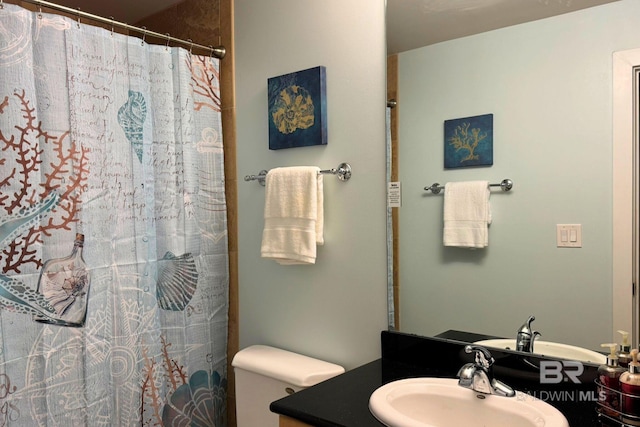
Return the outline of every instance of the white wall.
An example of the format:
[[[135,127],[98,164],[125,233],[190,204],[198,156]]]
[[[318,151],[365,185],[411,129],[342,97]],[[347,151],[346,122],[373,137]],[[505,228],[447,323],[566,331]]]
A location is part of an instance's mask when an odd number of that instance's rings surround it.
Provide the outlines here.
[[[400,80],[400,172],[403,183],[403,206],[401,210],[401,329],[431,335],[451,328],[511,337],[530,313],[538,317],[534,324],[546,340],[556,340],[598,349],[601,342],[611,342],[612,318],[612,52],[640,47],[640,28],[635,17],[640,16],[640,0],[623,1],[406,52],[399,56]],[[442,196],[425,195],[421,187],[437,182],[485,179],[499,183],[505,177],[515,181],[512,193],[492,192],[493,223],[490,228],[489,249],[474,252],[442,247]],[[494,165],[489,167],[443,170],[443,120],[494,113]],[[583,249],[556,249],[556,224],[583,224]]]
[[[239,272],[240,348],[259,343],[276,346],[340,364],[349,369],[380,357],[379,333],[386,328],[385,173],[384,146],[385,124],[385,60],[384,0],[324,0],[235,0],[235,22],[237,129],[237,165],[239,177]],[[324,169],[336,167],[342,162],[349,162],[354,169],[351,181],[341,182],[334,176],[324,177],[325,221],[325,245],[319,248],[317,262],[311,266],[282,266],[259,257],[263,223],[264,189],[256,182],[243,182],[242,176],[279,166],[315,165]],[[328,145],[272,151],[268,150],[267,93],[267,78],[317,66],[327,66]]]

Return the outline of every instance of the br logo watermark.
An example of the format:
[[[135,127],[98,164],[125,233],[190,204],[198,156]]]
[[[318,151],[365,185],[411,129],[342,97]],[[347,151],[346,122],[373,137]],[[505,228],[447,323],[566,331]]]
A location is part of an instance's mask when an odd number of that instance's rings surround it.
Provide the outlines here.
[[[579,378],[584,371],[584,367],[582,363],[578,361],[540,361],[540,384],[557,384],[563,382],[571,381],[575,384],[580,384],[581,382]]]
[[[584,367],[581,362],[564,360],[562,361],[540,361],[540,384],[558,384],[564,382],[571,382],[574,384],[581,384],[580,377],[584,371]],[[541,400],[546,402],[551,401],[584,402],[582,401],[597,402],[602,402],[606,397],[605,391],[587,390],[576,390],[542,390],[532,391],[517,396],[522,400],[528,399]]]

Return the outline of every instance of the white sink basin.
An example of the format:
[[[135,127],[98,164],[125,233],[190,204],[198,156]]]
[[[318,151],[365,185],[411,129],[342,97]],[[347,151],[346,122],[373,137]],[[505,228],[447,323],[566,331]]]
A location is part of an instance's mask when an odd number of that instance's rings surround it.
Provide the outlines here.
[[[536,340],[534,343],[534,354],[543,356],[561,358],[575,361],[588,362],[598,364],[602,364],[606,363],[606,356],[597,352],[579,347],[558,343],[546,341],[540,341]],[[515,350],[516,346],[516,339],[490,339],[475,342],[474,344],[482,346]]]
[[[519,392],[513,397],[505,397],[493,395],[484,395],[459,386],[456,379],[428,378],[412,378],[393,382],[382,386],[372,393],[369,403],[369,407],[372,413],[380,422],[390,427],[486,427],[569,427],[568,421],[556,408],[534,397]]]

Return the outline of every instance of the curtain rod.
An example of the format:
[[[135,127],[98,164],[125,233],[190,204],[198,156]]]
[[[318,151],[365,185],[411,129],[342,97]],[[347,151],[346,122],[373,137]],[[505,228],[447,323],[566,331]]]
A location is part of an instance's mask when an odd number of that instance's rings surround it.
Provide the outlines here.
[[[224,46],[213,47],[194,43],[190,40],[184,40],[173,37],[168,33],[163,34],[148,30],[143,27],[138,27],[110,18],[106,18],[96,15],[84,12],[78,9],[74,9],[64,6],[42,0],[21,0],[29,3],[64,12],[73,15],[78,16],[78,19],[85,18],[125,29],[130,31],[134,31],[143,35],[143,37],[147,35],[163,39],[167,41],[167,43],[171,42],[188,46],[190,49],[197,48],[210,51],[211,55],[221,60],[226,55],[226,50]],[[0,9],[2,6],[2,0],[0,0]]]

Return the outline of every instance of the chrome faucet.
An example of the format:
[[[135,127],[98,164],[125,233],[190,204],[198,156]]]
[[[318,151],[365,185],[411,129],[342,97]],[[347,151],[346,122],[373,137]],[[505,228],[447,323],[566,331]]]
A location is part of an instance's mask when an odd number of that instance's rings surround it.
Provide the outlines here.
[[[531,329],[531,323],[536,319],[532,314],[527,320],[520,328],[517,333],[516,340],[516,350],[531,353],[533,353],[534,342],[537,337],[541,335],[540,333]]]
[[[468,388],[479,393],[499,395],[500,396],[511,397],[515,395],[515,391],[509,386],[494,378],[492,366],[495,361],[490,353],[486,348],[475,345],[469,345],[465,346],[465,353],[475,353],[475,362],[466,364],[459,370],[457,375],[459,379],[458,384],[462,387]]]

